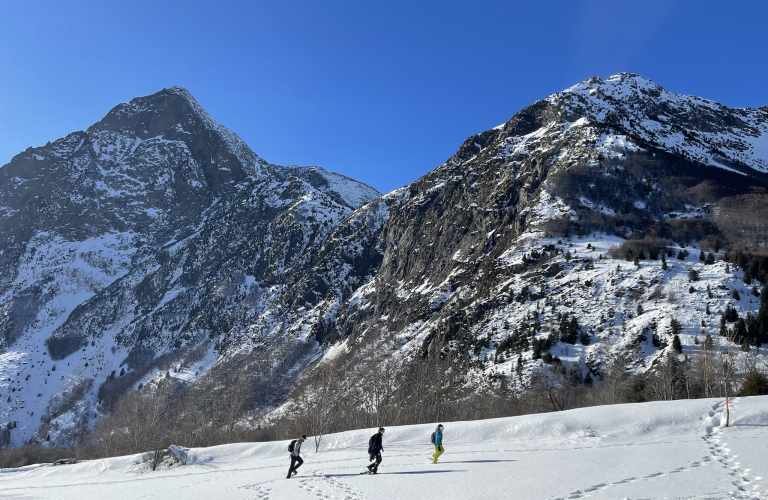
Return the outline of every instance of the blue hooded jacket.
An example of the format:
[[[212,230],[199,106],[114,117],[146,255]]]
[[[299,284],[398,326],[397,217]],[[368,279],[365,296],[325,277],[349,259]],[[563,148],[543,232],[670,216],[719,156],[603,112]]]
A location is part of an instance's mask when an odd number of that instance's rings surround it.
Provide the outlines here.
[[[441,447],[443,434],[439,427],[435,429],[435,445],[439,447]]]

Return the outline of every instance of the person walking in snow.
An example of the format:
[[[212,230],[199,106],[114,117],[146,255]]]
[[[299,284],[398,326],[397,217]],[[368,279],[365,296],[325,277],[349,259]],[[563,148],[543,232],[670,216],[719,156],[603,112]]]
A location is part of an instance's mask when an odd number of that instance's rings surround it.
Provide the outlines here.
[[[382,441],[385,430],[382,426],[375,435],[371,436],[369,443],[369,447],[368,452],[370,461],[374,462],[367,466],[367,468],[372,474],[376,474],[378,467],[382,460],[381,452],[383,451],[383,443]]]
[[[289,444],[288,449],[290,453],[290,460],[291,460],[287,478],[288,479],[297,474],[297,469],[303,464],[303,460],[300,456],[300,451],[302,443],[306,440],[306,435],[302,435],[299,439],[294,440]]]
[[[432,464],[436,464],[439,456],[445,451],[442,445],[443,432],[444,426],[441,424],[439,424],[436,429],[433,433],[431,437],[431,441],[435,448],[433,457]]]

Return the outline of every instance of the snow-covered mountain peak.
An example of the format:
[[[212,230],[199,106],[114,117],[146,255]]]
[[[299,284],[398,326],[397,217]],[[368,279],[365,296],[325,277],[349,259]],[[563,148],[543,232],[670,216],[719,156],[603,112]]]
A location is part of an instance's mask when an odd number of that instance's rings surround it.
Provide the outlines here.
[[[226,127],[216,121],[201,107],[197,101],[188,90],[182,87],[174,86],[166,90],[183,97],[206,124],[209,128],[216,131],[225,141],[233,153],[240,159],[244,166],[252,167],[255,173],[261,173],[261,168],[268,163],[256,155],[239,136]]]
[[[595,76],[589,78],[565,90],[565,92],[586,86],[592,88],[597,86],[614,87],[614,88],[623,86],[635,88],[651,88],[660,87],[658,84],[637,74],[625,72],[620,72],[610,76],[606,79]]]
[[[618,73],[604,80],[594,76],[563,91],[549,96],[545,101],[559,109],[561,121],[576,122],[582,118],[623,135],[710,166],[732,170],[748,175],[768,174],[768,114],[763,108],[731,108],[716,102],[699,97],[679,94],[668,90],[653,81],[632,73]]]
[[[303,179],[315,188],[329,196],[342,205],[355,209],[382,195],[377,190],[365,184],[340,174],[334,173],[317,166],[302,167],[296,166],[286,166],[279,169],[287,175],[293,175]]]
[[[186,88],[176,86],[164,89],[154,94],[135,98],[128,102],[116,106],[100,121],[87,130],[91,133],[102,131],[116,131],[129,132],[143,140],[148,138],[161,136],[167,139],[193,142],[200,134],[211,133],[217,134],[223,142],[227,150],[239,160],[246,175],[260,177],[264,175],[264,168],[268,163],[254,153],[239,136],[213,119],[203,108]]]

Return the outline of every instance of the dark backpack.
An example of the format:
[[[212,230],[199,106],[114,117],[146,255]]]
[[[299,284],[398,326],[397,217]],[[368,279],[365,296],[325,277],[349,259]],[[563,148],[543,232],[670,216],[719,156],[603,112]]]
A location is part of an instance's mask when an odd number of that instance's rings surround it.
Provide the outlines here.
[[[288,446],[288,451],[291,453],[293,453],[295,448],[295,444],[297,440],[292,440]]]
[[[436,434],[434,431],[431,435],[431,442],[432,444],[436,444]]]
[[[370,438],[369,442],[369,446],[368,450],[369,454],[375,454],[377,450],[375,450],[376,434],[375,434]]]

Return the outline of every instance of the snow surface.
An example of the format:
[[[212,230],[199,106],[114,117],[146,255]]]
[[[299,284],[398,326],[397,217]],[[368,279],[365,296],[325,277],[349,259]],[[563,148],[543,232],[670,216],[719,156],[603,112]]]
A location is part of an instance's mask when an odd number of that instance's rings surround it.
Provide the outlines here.
[[[445,452],[436,466],[429,463],[432,450],[429,439],[433,424],[387,428],[384,440],[383,460],[378,476],[359,475],[367,463],[366,444],[373,428],[324,436],[319,453],[315,453],[312,436],[303,447],[305,463],[297,477],[285,480],[288,465],[287,442],[244,443],[177,451],[187,455],[187,465],[178,464],[152,473],[141,455],[89,461],[67,466],[34,466],[0,471],[0,499],[120,499],[151,498],[304,499],[387,500],[409,498],[490,499],[505,498],[538,499],[702,498],[709,499],[768,499],[768,463],[765,459],[765,438],[768,425],[768,396],[731,399],[731,427],[725,428],[725,401],[718,399],[692,400],[594,407],[563,412],[479,421],[445,423],[444,440]]]

